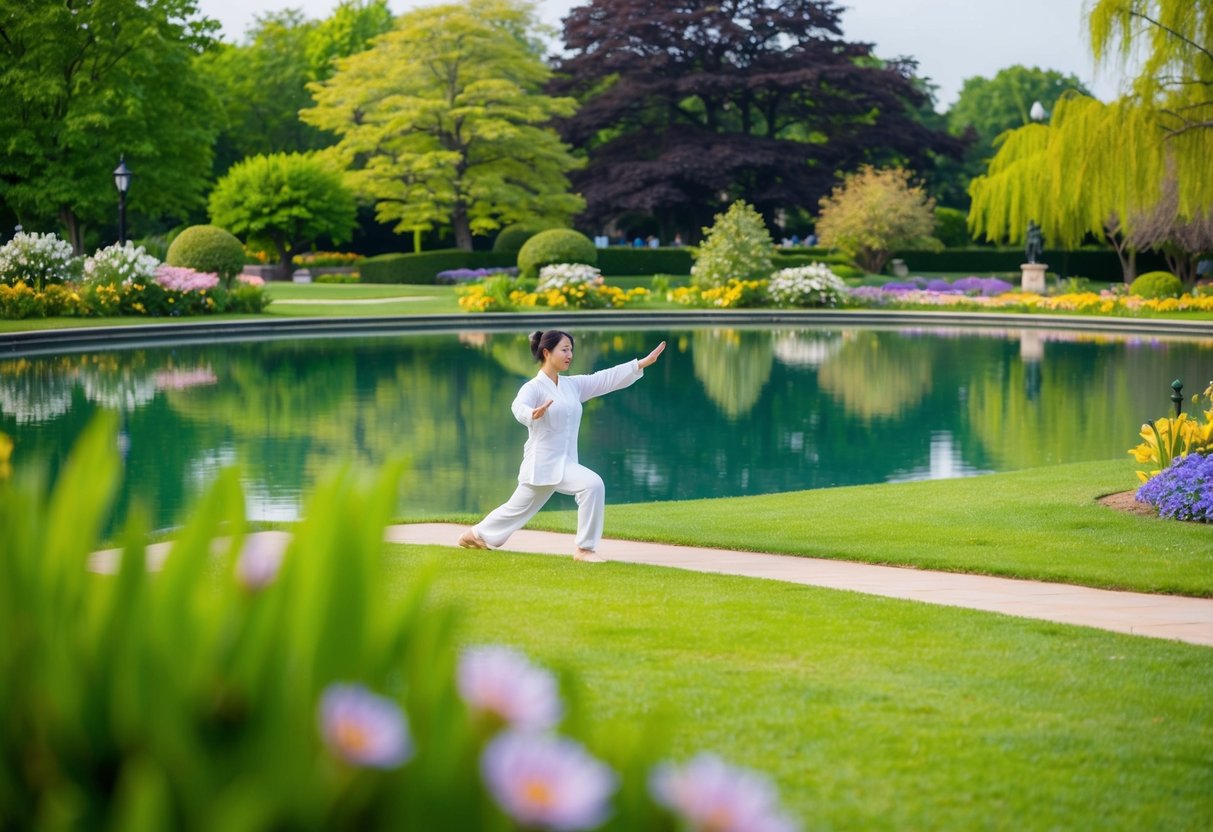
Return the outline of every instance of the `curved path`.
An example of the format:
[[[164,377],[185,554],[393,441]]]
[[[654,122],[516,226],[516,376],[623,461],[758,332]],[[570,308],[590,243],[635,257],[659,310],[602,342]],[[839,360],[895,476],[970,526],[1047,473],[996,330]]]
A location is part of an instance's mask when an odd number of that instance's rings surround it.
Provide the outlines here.
[[[618,540],[603,540],[597,552],[613,561],[774,580],[1004,614],[1096,628],[1135,635],[1175,640],[1213,647],[1213,599],[1113,591],[1063,584],[867,564],[854,562]],[[385,538],[393,543],[454,545],[465,526],[448,524],[408,524],[388,527]],[[524,530],[516,533],[502,551],[570,556],[574,548],[573,535]]]

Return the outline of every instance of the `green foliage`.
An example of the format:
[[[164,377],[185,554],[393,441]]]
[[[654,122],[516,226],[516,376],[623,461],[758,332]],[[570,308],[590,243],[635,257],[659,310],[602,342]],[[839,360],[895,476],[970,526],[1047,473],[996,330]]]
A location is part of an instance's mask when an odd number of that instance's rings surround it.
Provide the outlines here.
[[[1129,290],[1130,294],[1142,297],[1159,299],[1172,297],[1177,298],[1183,293],[1183,283],[1176,275],[1163,271],[1152,271],[1140,275],[1131,284]]]
[[[724,214],[716,214],[713,226],[703,229],[704,242],[693,250],[694,264],[691,271],[693,285],[700,288],[723,287],[731,280],[745,281],[764,280],[770,276],[775,252],[774,244],[762,218],[752,206],[739,199]]]
[[[357,191],[375,202],[377,218],[401,232],[451,225],[459,249],[472,250],[472,234],[484,234],[511,223],[565,224],[585,203],[568,192],[567,173],[580,165],[548,124],[552,119],[570,115],[576,107],[573,99],[549,97],[542,90],[551,74],[528,35],[535,23],[533,6],[510,0],[469,0],[465,3],[421,8],[402,15],[394,29],[377,40],[371,49],[338,61],[331,79],[310,85],[316,104],[300,114],[305,122],[341,137],[333,153],[352,174]]]
[[[1047,112],[1051,112],[1057,100],[1071,90],[1083,95],[1090,95],[1078,77],[1051,70],[1015,65],[1000,70],[991,78],[976,76],[965,79],[956,102],[947,113],[949,129],[958,135],[970,126],[977,132],[978,142],[973,149],[982,162],[992,154],[995,139],[1005,131],[1032,124],[1031,108],[1038,100]]]
[[[195,0],[114,0],[86,3],[62,3],[45,0],[0,0],[0,100],[0,134],[6,142],[0,156],[0,200],[18,214],[25,224],[62,222],[75,251],[83,254],[86,225],[112,222],[116,201],[112,173],[122,153],[136,176],[127,200],[132,219],[142,216],[183,218],[200,204],[210,170],[217,102],[192,65],[194,55],[209,44],[215,24],[200,17]]]
[[[858,265],[871,273],[880,273],[894,249],[914,247],[931,250],[943,247],[932,235],[935,223],[933,200],[928,198],[921,187],[911,185],[909,172],[898,168],[878,170],[864,165],[858,173],[848,174],[843,184],[822,200],[817,230],[823,244],[840,249],[853,257]]]
[[[233,278],[242,271],[245,259],[243,244],[227,230],[211,225],[196,225],[183,230],[169,246],[165,262],[170,265],[189,268],[201,272],[218,275],[225,285],[230,285]]]
[[[598,261],[598,251],[591,240],[583,234],[571,229],[548,229],[533,236],[523,244],[517,255],[517,265],[523,277],[536,277],[542,267],[561,263],[595,265]]]
[[[360,276],[357,274],[334,272],[323,272],[313,277],[314,283],[331,284],[354,284],[360,282]]]
[[[836,276],[846,279],[854,279],[864,277],[866,273],[864,269],[848,264],[845,263],[841,264],[830,264],[830,269]]]
[[[391,30],[393,25],[393,16],[386,0],[342,0],[333,10],[329,17],[317,23],[308,36],[305,48],[311,80],[323,80],[333,75],[335,60],[366,50],[373,39]]]
[[[543,229],[517,224],[512,224],[502,229],[495,238],[492,249],[494,252],[501,253],[517,254],[524,244],[532,237]]]
[[[337,243],[347,240],[355,224],[356,210],[353,192],[344,184],[341,174],[313,155],[281,153],[248,158],[234,166],[217,184],[209,199],[211,221],[247,239],[253,245],[270,245],[279,255],[279,277],[284,280],[291,274],[293,257],[323,236]]]
[[[934,210],[935,220],[935,237],[947,248],[961,248],[971,244],[967,226],[967,217],[966,213],[957,209],[937,206]]]
[[[363,259],[358,265],[362,283],[411,284],[434,284],[438,273],[447,270],[461,268],[484,268],[513,266],[515,258],[511,255],[479,251],[470,252],[457,249],[448,249],[416,253],[391,253]]]

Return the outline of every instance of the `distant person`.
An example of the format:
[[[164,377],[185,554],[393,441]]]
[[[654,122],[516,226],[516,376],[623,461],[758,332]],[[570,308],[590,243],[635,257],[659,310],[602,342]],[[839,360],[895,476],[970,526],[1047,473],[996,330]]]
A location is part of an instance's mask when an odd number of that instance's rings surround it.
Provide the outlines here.
[[[642,248],[645,244],[643,238],[636,236],[633,241],[633,247],[638,248]]]
[[[684,244],[680,233],[676,233],[673,239],[672,244],[673,247],[682,247]]]
[[[657,248],[660,246],[660,242],[659,238],[651,234],[647,239],[647,244],[649,248]]]
[[[574,338],[566,332],[551,330],[531,334],[531,353],[542,366],[536,376],[521,387],[510,408],[516,419],[529,430],[515,491],[509,500],[461,535],[458,542],[461,547],[482,549],[501,546],[533,517],[555,492],[575,496],[578,508],[575,560],[586,562],[604,562],[595,552],[602,536],[606,488],[599,475],[578,463],[578,435],[584,401],[627,387],[643,376],[643,370],[654,363],[665,349],[664,341],[646,356],[588,375],[560,376],[572,366]]]
[[[818,239],[816,235],[811,233],[805,238],[805,245],[808,247],[813,247],[817,245]]]

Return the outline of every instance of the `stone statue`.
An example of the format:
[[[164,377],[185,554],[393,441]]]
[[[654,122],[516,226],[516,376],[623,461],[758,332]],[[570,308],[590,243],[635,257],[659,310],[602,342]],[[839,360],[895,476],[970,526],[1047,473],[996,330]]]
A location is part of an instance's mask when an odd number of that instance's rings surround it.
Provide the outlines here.
[[[1028,226],[1026,242],[1025,255],[1028,263],[1038,263],[1038,258],[1042,255],[1044,244],[1041,227],[1034,221],[1030,220]]]

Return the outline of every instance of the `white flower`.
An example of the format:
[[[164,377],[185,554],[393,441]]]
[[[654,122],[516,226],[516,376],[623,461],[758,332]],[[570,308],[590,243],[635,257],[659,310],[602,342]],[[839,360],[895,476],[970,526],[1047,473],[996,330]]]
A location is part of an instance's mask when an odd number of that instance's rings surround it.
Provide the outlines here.
[[[601,284],[603,280],[601,273],[597,268],[583,264],[572,264],[562,263],[542,267],[539,273],[539,281],[537,291],[541,292],[586,284],[592,285]]]
[[[86,259],[84,265],[84,277],[91,282],[102,282],[114,285],[124,283],[128,284],[138,281],[146,282],[153,279],[160,262],[141,247],[136,247],[129,241],[122,245],[115,244],[97,251],[93,256]]]
[[[784,269],[776,272],[771,277],[768,289],[771,298],[778,306],[835,306],[849,293],[846,284],[831,271],[827,265],[820,263],[814,263],[808,266]]]
[[[11,284],[23,282],[33,286],[62,282],[70,278],[72,264],[75,259],[71,245],[54,234],[46,234],[19,232],[10,241],[0,248],[0,282]]]
[[[501,646],[483,646],[466,649],[460,657],[457,673],[458,688],[461,696],[474,713],[494,718],[519,729],[542,731],[552,727],[558,723],[563,713],[557,682],[550,672],[534,665],[522,654],[510,648]]]

